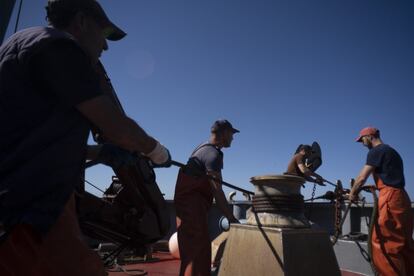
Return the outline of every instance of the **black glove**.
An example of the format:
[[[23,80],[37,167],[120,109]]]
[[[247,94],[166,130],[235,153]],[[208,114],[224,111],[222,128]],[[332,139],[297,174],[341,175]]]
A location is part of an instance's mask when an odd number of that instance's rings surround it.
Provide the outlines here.
[[[98,162],[106,165],[111,167],[115,169],[128,164],[132,164],[136,161],[136,157],[131,153],[130,152],[112,144],[102,144],[96,160]]]

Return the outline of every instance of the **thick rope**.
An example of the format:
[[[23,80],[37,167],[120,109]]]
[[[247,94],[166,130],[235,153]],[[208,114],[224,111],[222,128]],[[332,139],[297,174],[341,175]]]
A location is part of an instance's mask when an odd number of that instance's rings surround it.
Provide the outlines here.
[[[374,188],[371,188],[370,190],[373,196],[374,201],[373,206],[373,213],[372,211],[369,227],[368,242],[367,240],[368,248],[368,254],[371,268],[375,276],[376,275],[378,274],[376,270],[375,264],[374,264],[372,256],[372,236],[378,217],[378,199]]]
[[[18,26],[20,20],[20,16],[23,2],[23,0],[21,0],[19,6],[18,12],[15,25],[14,32],[15,33],[17,32]]]

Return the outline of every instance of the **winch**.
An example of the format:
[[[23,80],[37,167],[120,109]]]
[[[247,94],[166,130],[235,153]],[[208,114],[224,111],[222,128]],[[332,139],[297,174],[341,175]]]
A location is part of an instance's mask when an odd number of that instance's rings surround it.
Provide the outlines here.
[[[304,201],[299,189],[305,181],[302,177],[286,175],[265,175],[252,177],[251,182],[255,187],[255,193],[253,197],[253,205],[247,216],[247,224],[232,224],[229,233],[219,271],[219,276],[236,275],[270,275],[274,276],[291,275],[341,276],[340,271],[328,233],[311,225],[304,215]]]

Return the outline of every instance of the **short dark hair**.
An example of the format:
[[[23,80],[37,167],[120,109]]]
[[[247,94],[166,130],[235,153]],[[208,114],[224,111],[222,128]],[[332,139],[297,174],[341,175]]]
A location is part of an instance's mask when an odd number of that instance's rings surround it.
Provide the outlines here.
[[[299,149],[299,151],[304,150],[306,152],[312,151],[312,147],[309,145],[308,145],[304,144],[306,145],[301,145]]]

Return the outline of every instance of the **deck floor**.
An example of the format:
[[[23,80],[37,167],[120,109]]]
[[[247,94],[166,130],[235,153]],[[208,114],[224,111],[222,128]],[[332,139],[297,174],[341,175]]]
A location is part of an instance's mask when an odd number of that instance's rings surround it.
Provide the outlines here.
[[[164,253],[158,252],[153,254],[154,261],[149,262],[145,262],[133,264],[123,265],[117,268],[108,270],[109,274],[108,276],[126,276],[137,275],[160,276],[175,276],[179,274],[180,261],[172,257],[169,253]],[[362,274],[355,273],[347,271],[341,271],[342,276],[361,276]]]
[[[167,276],[178,275],[179,273],[180,260],[174,258],[168,253],[164,253],[158,252],[153,254],[154,261],[138,263],[134,264],[123,265],[118,268],[108,270],[110,276],[125,276],[138,275],[161,276]],[[123,273],[122,269],[127,270]],[[144,274],[145,271],[148,274]]]

